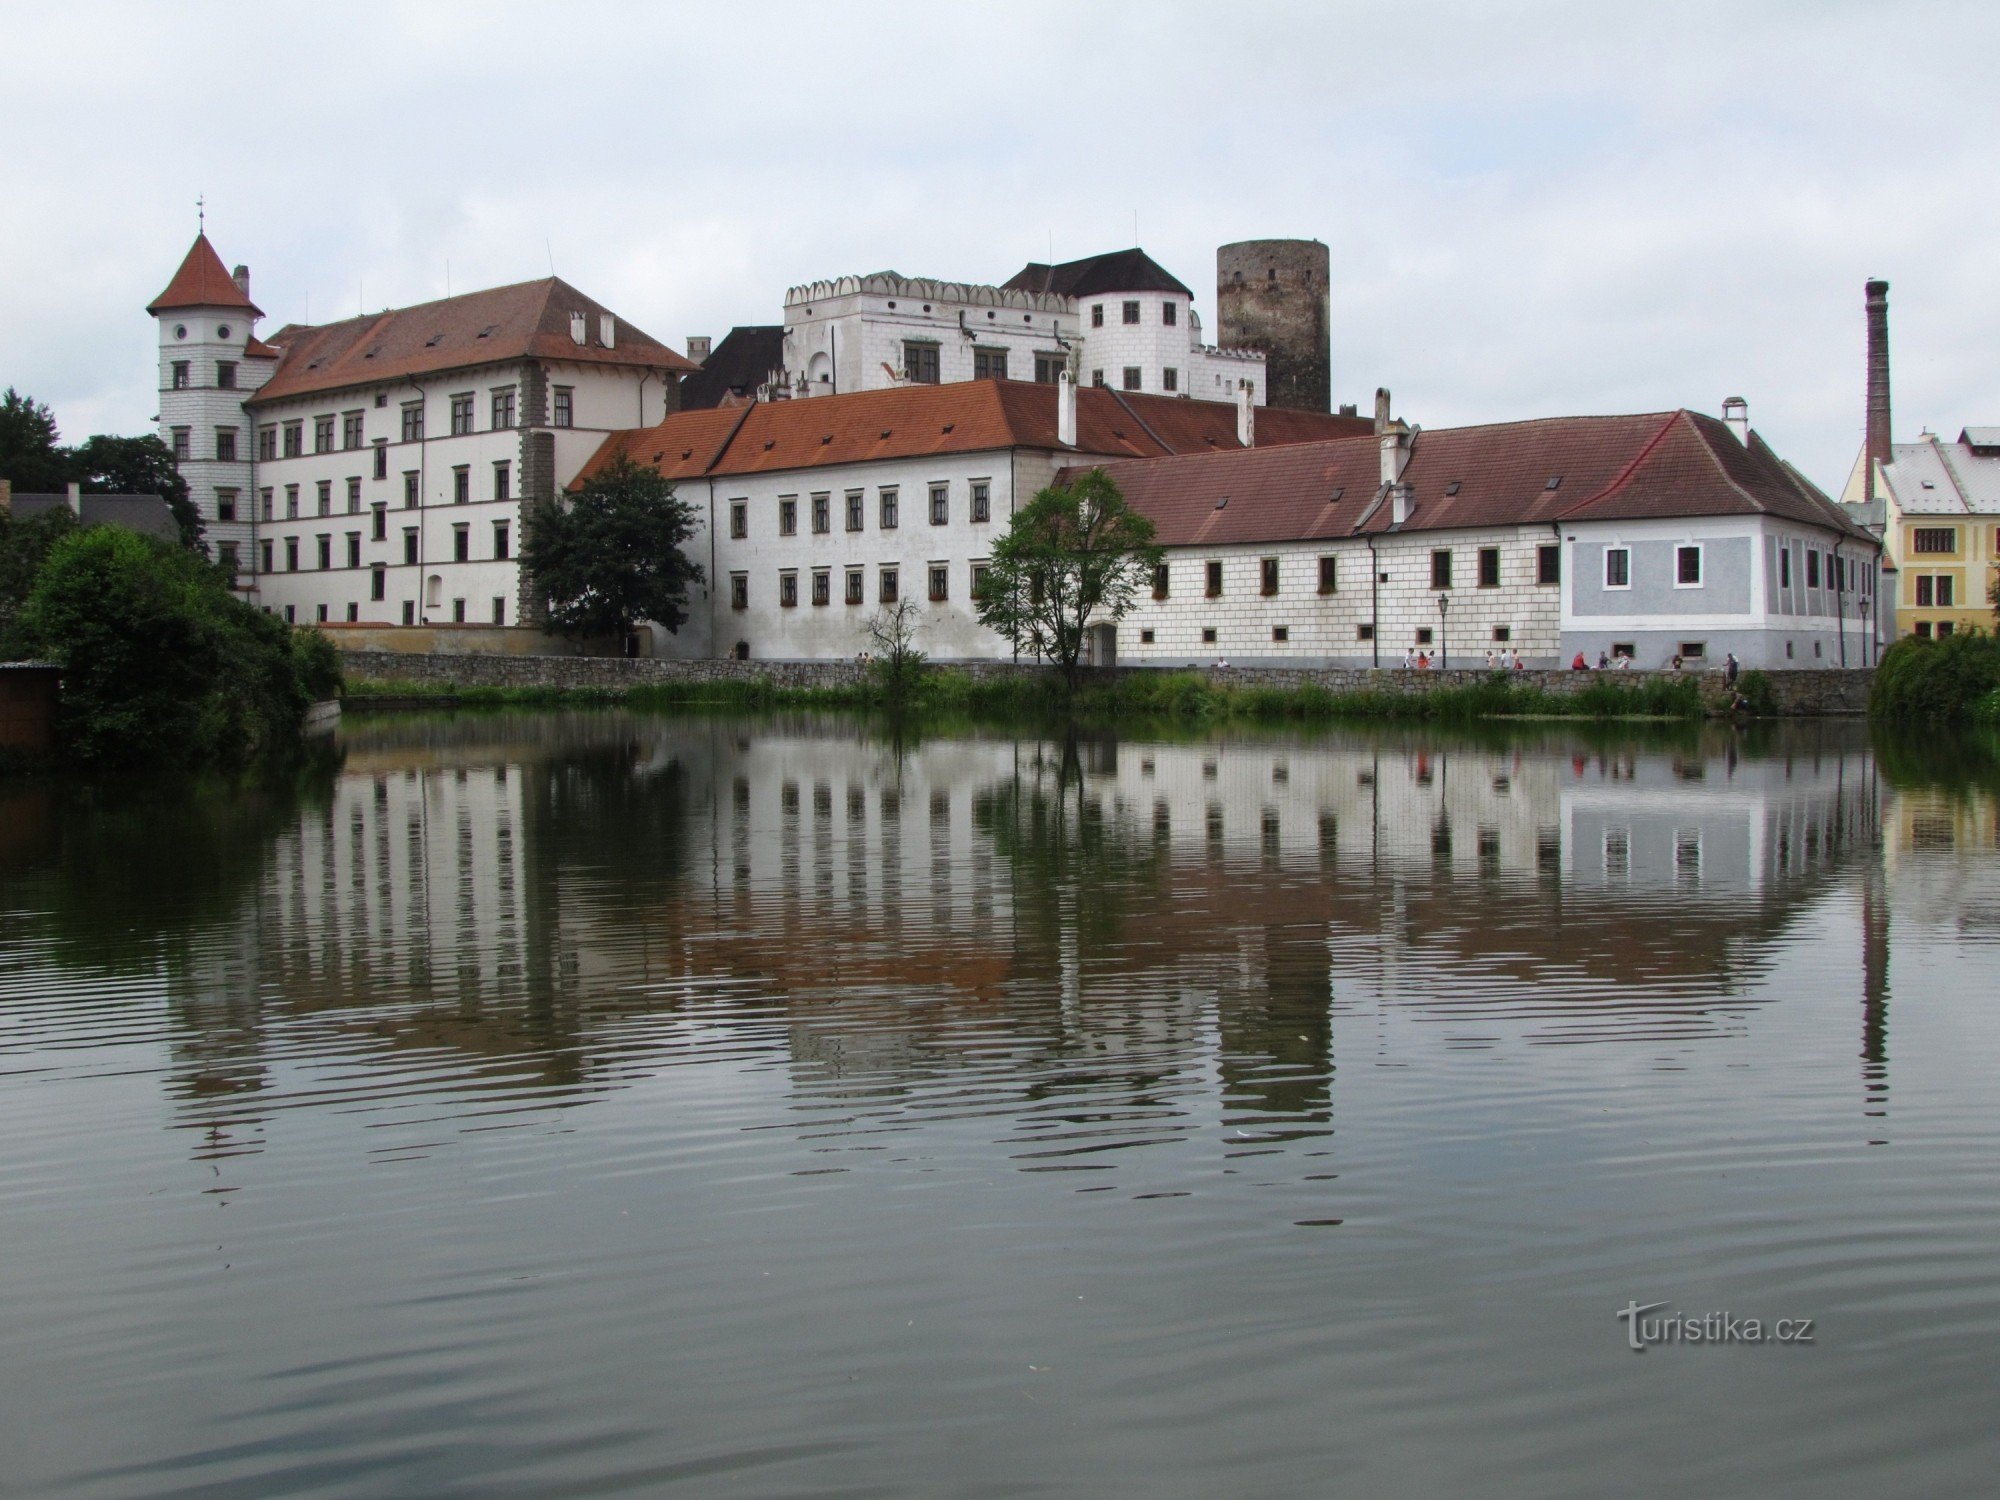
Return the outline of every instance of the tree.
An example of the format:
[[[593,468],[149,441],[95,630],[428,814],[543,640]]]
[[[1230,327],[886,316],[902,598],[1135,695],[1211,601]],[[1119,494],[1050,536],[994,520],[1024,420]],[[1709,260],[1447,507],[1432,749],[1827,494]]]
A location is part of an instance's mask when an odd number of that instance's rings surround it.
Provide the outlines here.
[[[909,698],[921,677],[925,655],[915,644],[917,631],[922,621],[922,610],[912,599],[902,598],[893,603],[884,605],[866,622],[865,630],[873,648],[872,654],[875,673],[891,703],[900,705]]]
[[[10,480],[16,493],[52,493],[64,490],[71,476],[68,456],[58,445],[58,430],[50,408],[9,388],[0,397],[0,477]]]
[[[1023,651],[1032,652],[1059,665],[1070,690],[1075,686],[1087,630],[1092,624],[1124,618],[1163,557],[1151,520],[1131,508],[1105,470],[1095,468],[1070,485],[1046,488],[1015,515],[1006,535],[995,546],[987,573],[974,594],[978,618]]]
[[[0,511],[0,661],[27,654],[25,643],[16,640],[14,627],[45,561],[55,544],[80,525],[67,506],[57,507],[31,518],[18,518],[8,511]]]
[[[127,437],[95,435],[69,453],[71,478],[79,482],[85,492],[119,494],[158,494],[165,500],[179,528],[182,546],[204,553],[201,518],[190,497],[189,487],[176,467],[171,450],[157,436]]]
[[[547,604],[549,629],[571,637],[626,636],[640,620],[656,622],[674,633],[685,620],[688,587],[705,579],[704,570],[682,551],[696,527],[696,512],[676,496],[669,480],[622,456],[585,482],[567,502],[544,505],[533,515],[521,560]]]

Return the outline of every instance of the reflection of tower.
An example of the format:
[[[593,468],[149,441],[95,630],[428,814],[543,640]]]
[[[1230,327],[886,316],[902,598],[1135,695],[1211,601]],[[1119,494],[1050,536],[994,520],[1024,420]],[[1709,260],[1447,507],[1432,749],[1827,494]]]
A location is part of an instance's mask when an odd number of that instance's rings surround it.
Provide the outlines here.
[[[1867,863],[1862,882],[1862,961],[1863,979],[1862,1076],[1864,1091],[1864,1114],[1870,1118],[1886,1118],[1888,1087],[1887,1012],[1889,997],[1890,915],[1878,856]]]
[[[1266,353],[1267,406],[1326,412],[1331,404],[1328,285],[1330,261],[1327,245],[1315,240],[1257,240],[1224,245],[1217,250],[1217,342],[1223,347],[1257,349]]]

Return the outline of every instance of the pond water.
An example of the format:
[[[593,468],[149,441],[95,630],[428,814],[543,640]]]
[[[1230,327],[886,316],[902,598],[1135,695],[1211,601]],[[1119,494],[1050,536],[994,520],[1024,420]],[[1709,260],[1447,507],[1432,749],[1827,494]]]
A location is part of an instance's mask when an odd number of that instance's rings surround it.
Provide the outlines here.
[[[1992,1483],[2000,1315],[2000,852],[1991,775],[1910,775],[1855,726],[1637,737],[1580,729],[1047,738],[989,731],[909,737],[846,720],[643,717],[610,712],[352,719],[333,763],[280,790],[182,795],[0,782],[0,1491],[38,1496],[1071,1496],[1964,1494]]]

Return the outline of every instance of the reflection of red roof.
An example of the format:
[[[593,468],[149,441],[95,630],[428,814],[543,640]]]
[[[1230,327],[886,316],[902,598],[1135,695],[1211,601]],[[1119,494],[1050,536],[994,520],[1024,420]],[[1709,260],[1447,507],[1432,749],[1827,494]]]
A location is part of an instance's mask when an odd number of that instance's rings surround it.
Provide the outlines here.
[[[580,482],[622,452],[672,478],[772,472],[941,454],[1027,448],[1117,458],[1238,449],[1234,404],[1091,388],[1077,390],[1077,443],[1067,446],[1057,440],[1057,386],[1028,382],[985,380],[932,386],[918,385],[671,415],[654,427],[611,435],[578,476]],[[1319,437],[1371,429],[1368,420],[1297,412],[1266,430],[1261,408],[1255,435],[1259,442],[1284,441],[1289,432]]]
[[[147,312],[156,314],[163,311],[199,307],[240,308],[260,317],[262,313],[237,285],[204,234],[199,234],[166,289],[148,305]]]
[[[280,366],[248,403],[256,405],[300,395],[530,357],[552,361],[684,371],[698,368],[623,320],[615,319],[611,348],[600,341],[600,317],[610,311],[559,279],[546,278],[317,326],[291,325],[268,336],[282,351]],[[584,342],[572,338],[572,315],[583,314]]]
[[[1811,492],[1755,434],[1747,447],[1716,419],[1684,410],[1629,416],[1573,417],[1418,432],[1401,478],[1414,492],[1414,510],[1400,527],[1381,492],[1379,443],[1371,436],[1106,465],[1128,500],[1150,516],[1163,543],[1216,545],[1599,519],[1627,519],[1767,513],[1837,531],[1854,530],[1836,505]]]

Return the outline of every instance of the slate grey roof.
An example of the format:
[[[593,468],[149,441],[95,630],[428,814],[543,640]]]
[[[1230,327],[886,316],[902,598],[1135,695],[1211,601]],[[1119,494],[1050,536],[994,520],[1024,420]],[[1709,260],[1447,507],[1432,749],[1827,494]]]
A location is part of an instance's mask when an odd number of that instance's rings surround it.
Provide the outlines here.
[[[1003,284],[1003,289],[1081,297],[1120,292],[1171,292],[1192,296],[1188,288],[1136,247],[1057,264],[1030,263]]]
[[[1881,470],[1902,512],[1911,515],[2000,515],[2000,456],[1984,456],[1966,442],[1948,443],[1931,434],[1916,442],[1892,444],[1890,462]],[[1967,433],[1989,432],[1993,429],[1967,429]]]
[[[698,371],[683,378],[680,388],[681,410],[712,409],[729,397],[755,397],[759,386],[784,366],[784,325],[736,325],[712,350]]]
[[[162,496],[151,494],[84,494],[80,496],[81,519],[84,524],[110,525],[177,542],[180,534],[171,511]],[[68,497],[63,494],[16,494],[12,498],[12,510],[16,516],[25,519],[68,506]]]

